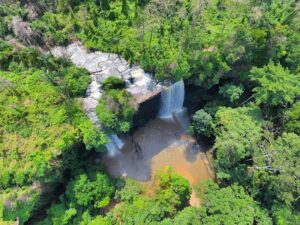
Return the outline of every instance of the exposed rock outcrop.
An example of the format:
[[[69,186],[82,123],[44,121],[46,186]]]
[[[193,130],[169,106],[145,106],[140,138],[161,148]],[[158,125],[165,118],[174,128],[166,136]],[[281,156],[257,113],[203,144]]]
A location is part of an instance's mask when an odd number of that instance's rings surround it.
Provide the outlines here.
[[[64,57],[70,59],[76,66],[85,68],[91,73],[91,82],[86,91],[86,96],[83,100],[84,108],[87,114],[94,124],[98,124],[98,119],[96,115],[96,107],[102,94],[101,86],[103,81],[110,76],[117,76],[125,81],[127,91],[132,94],[137,104],[139,104],[150,99],[160,93],[163,87],[155,81],[150,74],[146,73],[138,66],[130,66],[127,61],[116,54],[108,53],[103,53],[99,51],[93,52],[89,52],[79,41],[66,47],[56,47],[51,51],[54,56],[59,57]]]

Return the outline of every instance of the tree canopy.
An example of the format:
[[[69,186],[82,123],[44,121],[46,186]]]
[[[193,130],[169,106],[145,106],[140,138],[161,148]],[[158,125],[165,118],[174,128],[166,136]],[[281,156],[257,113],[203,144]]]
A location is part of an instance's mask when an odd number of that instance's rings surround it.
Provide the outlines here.
[[[295,98],[299,97],[300,93],[299,87],[300,87],[300,74],[292,74],[289,70],[285,69],[279,64],[276,65],[272,62],[262,68],[254,68],[250,71],[251,79],[259,84],[253,89],[255,98],[258,103],[263,103],[272,106],[284,106],[290,104],[294,102]]]
[[[125,224],[176,224],[180,225],[225,224],[268,224],[283,225],[298,224],[300,219],[299,167],[300,103],[300,24],[299,1],[295,0],[164,0],[83,0],[50,0],[30,1],[2,0],[0,6],[0,224],[12,224],[19,217],[19,224],[62,225]],[[100,163],[108,140],[107,135],[113,133],[131,135],[136,113],[141,113],[129,92],[124,88],[129,84],[113,75],[102,82],[102,95],[95,113],[102,125],[97,128],[85,114],[82,102],[87,87],[91,80],[89,72],[63,57],[54,58],[51,48],[58,46],[63,47],[79,41],[90,51],[111,52],[127,60],[130,66],[139,65],[161,85],[184,79],[187,111],[191,121],[190,132],[200,144],[204,143],[210,147],[207,154],[215,174],[215,179],[201,187],[198,195],[201,200],[201,206],[197,208],[187,205],[192,191],[187,181],[169,168],[159,171],[150,187],[130,179],[110,177]]]

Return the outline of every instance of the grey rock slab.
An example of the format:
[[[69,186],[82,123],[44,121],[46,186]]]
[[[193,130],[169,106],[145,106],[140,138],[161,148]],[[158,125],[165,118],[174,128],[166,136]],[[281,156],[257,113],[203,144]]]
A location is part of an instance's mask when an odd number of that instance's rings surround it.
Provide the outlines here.
[[[141,103],[152,97],[160,92],[162,88],[153,78],[151,74],[145,73],[141,67],[137,66],[130,67],[129,63],[127,61],[116,54],[112,53],[105,53],[98,51],[94,52],[90,52],[79,42],[75,42],[66,47],[59,46],[52,49],[51,51],[54,56],[69,58],[72,63],[79,67],[87,69],[90,73],[91,81],[86,91],[86,95],[83,101],[84,108],[89,118],[97,125],[99,122],[96,115],[96,109],[98,102],[102,95],[101,85],[104,80],[111,76],[115,76],[124,80],[126,85],[127,91],[133,95],[137,103]]]

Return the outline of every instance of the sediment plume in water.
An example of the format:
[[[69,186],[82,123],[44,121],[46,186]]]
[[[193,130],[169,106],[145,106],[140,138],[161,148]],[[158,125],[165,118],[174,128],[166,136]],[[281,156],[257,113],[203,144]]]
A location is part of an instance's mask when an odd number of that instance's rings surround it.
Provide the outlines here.
[[[166,166],[172,166],[177,173],[185,177],[192,185],[196,185],[201,181],[207,179],[211,176],[209,168],[206,168],[207,162],[205,154],[201,152],[201,146],[196,145],[196,140],[190,135],[184,132],[180,124],[173,120],[162,120],[157,118],[135,132],[132,137],[129,136],[124,139],[124,146],[122,150],[117,153],[114,157],[107,155],[104,156],[101,161],[106,167],[109,173],[116,177],[122,176],[125,177],[130,177],[143,182],[148,182],[152,180],[156,171],[165,167]]]

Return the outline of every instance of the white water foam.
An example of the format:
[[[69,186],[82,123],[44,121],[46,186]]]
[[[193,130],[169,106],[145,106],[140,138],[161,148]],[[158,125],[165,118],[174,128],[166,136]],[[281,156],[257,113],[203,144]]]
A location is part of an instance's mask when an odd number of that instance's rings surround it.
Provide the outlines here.
[[[174,113],[179,112],[183,110],[184,97],[185,95],[184,83],[182,80],[175,83],[171,86],[167,88],[164,89],[161,94],[161,99],[159,115],[160,118],[172,118],[173,114]]]

